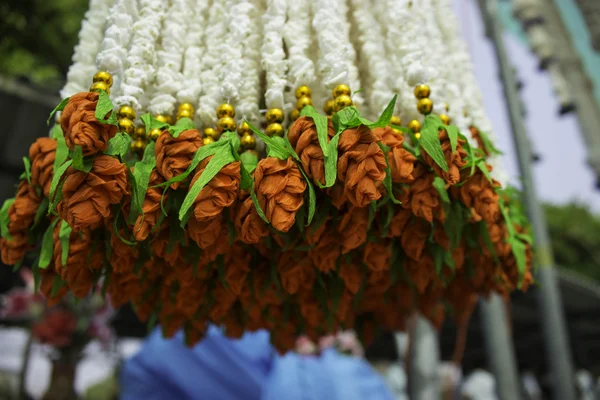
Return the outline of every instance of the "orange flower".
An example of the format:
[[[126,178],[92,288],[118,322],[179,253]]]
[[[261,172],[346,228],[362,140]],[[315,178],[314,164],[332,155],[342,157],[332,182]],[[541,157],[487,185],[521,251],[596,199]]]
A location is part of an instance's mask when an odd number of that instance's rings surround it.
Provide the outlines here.
[[[412,209],[414,215],[423,218],[429,222],[433,221],[434,217],[439,220],[443,221],[445,220],[445,216],[439,194],[433,185],[433,181],[436,176],[432,173],[426,173],[414,181],[409,190],[409,196],[407,200],[403,200],[403,207]]]
[[[306,117],[300,117],[291,125],[288,131],[288,139],[291,145],[302,161],[302,165],[308,176],[312,178],[315,183],[325,184],[324,156],[319,142],[316,127],[312,118]],[[328,137],[332,138],[335,134],[331,120],[328,120]]]
[[[344,191],[351,203],[359,207],[367,207],[371,201],[378,200],[381,196],[376,186],[385,178],[386,163],[384,154],[377,144],[377,139],[373,133],[368,127],[362,125],[356,128],[346,130],[341,134],[338,146],[340,153],[338,160],[338,179],[344,183]]]
[[[293,251],[288,251],[281,254],[277,265],[277,269],[280,274],[283,288],[290,294],[294,294],[303,289],[308,290],[312,289],[313,284],[316,277],[315,268],[310,259],[305,257],[302,253],[298,253]]]
[[[241,193],[239,204],[235,213],[235,225],[237,234],[240,240],[244,243],[251,244],[255,244],[259,242],[261,238],[266,236],[270,233],[268,227],[264,221],[260,218],[248,193]]]
[[[146,240],[152,230],[162,215],[161,200],[166,204],[168,196],[168,192],[164,193],[164,188],[158,187],[152,187],[165,182],[164,178],[155,170],[153,170],[150,176],[148,187],[142,206],[143,215],[139,215],[136,220],[134,225],[133,232],[136,241],[141,242]]]
[[[419,293],[423,294],[431,281],[436,278],[436,275],[433,258],[428,254],[424,254],[419,261],[409,258],[405,259],[404,267]]]
[[[460,169],[466,165],[467,152],[463,148],[465,140],[458,138],[456,150],[453,154],[449,137],[445,129],[438,130],[438,135],[445,157],[448,167],[448,171],[443,171],[440,167],[427,152],[422,152],[423,159],[430,167],[434,169],[437,175],[441,177],[450,185],[454,185],[461,181]]]
[[[124,243],[114,232],[110,236],[110,243],[112,252],[110,258],[110,263],[113,273],[119,273],[123,274],[132,272],[138,257],[138,248]]]
[[[127,303],[132,299],[139,290],[139,278],[133,273],[129,272],[121,273],[113,272],[110,277],[107,292],[110,298],[112,307],[118,308]]]
[[[9,233],[25,232],[32,226],[39,206],[41,202],[41,198],[37,195],[35,191],[26,181],[22,181],[19,186],[14,202],[10,207],[8,211],[9,219]]]
[[[471,126],[470,125],[469,129],[473,138],[477,143],[478,145],[477,147],[483,151],[486,156],[489,156],[490,154],[489,150],[486,147],[481,136],[480,132],[477,127]]]
[[[392,177],[392,181],[398,183],[411,183],[414,179],[412,174],[416,158],[412,154],[403,148],[404,136],[401,134],[396,134],[391,127],[377,128],[372,131],[381,141],[384,144],[390,148],[390,150],[387,154],[387,158],[390,166]]]
[[[250,269],[252,258],[250,253],[239,243],[234,243],[227,255],[225,263],[226,267],[225,278],[229,288],[236,296],[241,296],[242,290],[246,283],[246,278]]]
[[[53,267],[49,267],[44,270],[40,270],[41,274],[41,281],[39,290],[42,295],[46,298],[46,303],[48,307],[52,307],[60,303],[65,294],[70,290],[65,284],[52,296],[52,289],[54,286],[54,281],[57,276],[55,272]]]
[[[0,238],[0,249],[2,262],[7,265],[15,265],[24,257],[28,250],[33,247],[29,243],[29,238],[27,233],[18,232],[11,234],[12,239]]]
[[[38,138],[31,146],[29,150],[29,155],[31,163],[31,185],[41,187],[45,197],[49,196],[52,178],[53,176],[53,164],[55,159],[57,144],[56,140],[49,138]]]
[[[467,179],[465,183],[459,188],[453,187],[451,191],[454,198],[458,198],[464,205],[472,209],[473,219],[476,221],[484,220],[489,224],[495,223],[501,219],[501,213],[499,205],[499,196],[494,189],[500,187],[499,183],[495,181],[490,182],[484,174],[480,170],[476,170],[475,174]],[[486,167],[491,171],[491,166]]]
[[[195,241],[201,249],[206,249],[215,244],[221,235],[221,227],[225,222],[223,216],[219,214],[215,217],[211,219],[203,221],[199,221],[192,217],[188,222],[187,231],[191,239]]]
[[[129,194],[127,188],[127,171],[126,166],[116,159],[106,155],[99,155],[94,161],[93,167],[89,173],[76,170],[71,167],[67,170],[63,188],[64,198],[58,203],[58,210],[62,218],[76,231],[81,231],[88,228],[95,229],[102,225],[103,221],[111,216],[111,205],[120,203],[124,196]]]
[[[184,131],[176,138],[167,132],[163,132],[156,141],[155,151],[156,159],[156,169],[166,181],[185,172],[190,165],[193,158],[196,152],[202,145],[202,139],[199,132],[194,129]],[[181,181],[171,184],[171,188],[176,189],[181,185]]]
[[[165,261],[169,266],[175,267],[185,262],[184,256],[185,246],[178,241],[171,243],[170,230],[165,228],[151,243],[151,248],[155,256]],[[187,235],[184,240],[187,244]]]
[[[320,241],[315,246],[309,250],[308,255],[318,270],[324,273],[336,270],[336,263],[340,255],[341,249],[339,239],[336,235],[335,231],[331,230],[327,230]]]
[[[233,205],[238,194],[240,179],[240,162],[236,161],[225,166],[220,170],[200,192],[194,203],[194,216],[199,221],[203,221],[214,217],[222,213],[223,209]],[[212,155],[203,160],[197,168],[191,184],[192,186],[201,175],[212,158]]]
[[[345,286],[347,290],[354,294],[358,292],[364,280],[364,274],[359,266],[355,264],[349,263],[343,263],[340,268],[339,273],[340,278],[344,281]]]
[[[96,153],[105,151],[108,146],[108,142],[117,132],[117,127],[110,124],[102,124],[96,119],[95,112],[99,96],[99,94],[94,92],[83,92],[71,96],[61,115],[61,127],[65,137],[65,141],[70,150],[74,150],[75,146],[81,146],[84,156],[88,156]]]
[[[397,210],[397,212],[392,219],[389,229],[389,236],[394,237],[400,237],[404,231],[406,226],[412,218],[413,214],[411,210],[403,209],[402,208]]]
[[[406,255],[416,261],[421,260],[430,232],[430,227],[424,220],[416,220],[408,224],[401,238],[401,245]]]
[[[341,239],[342,245],[342,254],[345,254],[363,244],[367,238],[368,216],[368,209],[355,206],[351,206],[344,215],[337,228],[337,230],[340,234],[337,240]]]
[[[368,242],[365,246],[363,256],[363,261],[371,272],[380,272],[390,270],[390,262],[392,255],[392,248],[390,242],[380,242]]]
[[[268,157],[260,160],[254,172],[254,186],[258,201],[266,217],[274,228],[281,232],[288,232],[294,224],[296,212],[303,206],[303,194],[307,185],[302,176],[300,171],[297,166],[293,161],[291,157],[286,160],[282,160],[272,157]]]
[[[237,297],[232,291],[226,289],[221,285],[217,285],[213,291],[214,301],[211,309],[209,313],[211,321],[218,323],[225,317],[236,301]]]

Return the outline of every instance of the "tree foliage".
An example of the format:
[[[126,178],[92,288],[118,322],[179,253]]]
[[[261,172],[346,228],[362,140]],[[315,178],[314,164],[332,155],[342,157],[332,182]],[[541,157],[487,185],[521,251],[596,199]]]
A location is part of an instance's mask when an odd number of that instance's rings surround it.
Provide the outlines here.
[[[17,78],[25,78],[38,85],[51,89],[56,89],[64,79],[69,66],[74,47],[78,40],[78,33],[83,17],[88,5],[87,0],[5,0],[0,3],[0,67],[0,74]]]

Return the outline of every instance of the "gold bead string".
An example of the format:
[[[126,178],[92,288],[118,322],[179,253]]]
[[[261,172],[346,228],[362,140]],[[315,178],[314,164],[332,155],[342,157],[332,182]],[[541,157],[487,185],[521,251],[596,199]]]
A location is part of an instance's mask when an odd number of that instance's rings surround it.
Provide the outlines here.
[[[249,125],[245,120],[239,124],[238,131],[238,135],[240,136],[240,140],[241,150],[244,151],[254,150],[256,146],[256,139],[253,134],[253,132]]]
[[[265,133],[270,137],[276,136],[283,137],[285,133],[284,129],[282,124],[284,119],[284,114],[282,109],[276,108],[271,108],[266,112],[265,116],[266,124],[266,128]]]
[[[105,93],[110,94],[110,89],[113,84],[113,79],[111,74],[105,71],[98,71],[93,77],[92,82],[93,82],[90,88],[90,92],[96,92],[101,90],[107,92]]]
[[[392,116],[390,120],[390,125],[401,126],[402,124],[402,120],[397,116]],[[402,135],[403,133],[400,129],[396,128],[392,128],[393,132],[397,134],[398,135]]]
[[[291,111],[290,115],[290,119],[294,122],[298,118],[302,109],[308,105],[312,105],[312,90],[306,85],[302,85],[297,88],[295,92],[295,96],[297,100],[295,109]]]
[[[353,102],[351,96],[351,91],[350,87],[344,84],[339,84],[332,90],[333,102],[333,111],[337,112],[346,107],[352,106]],[[326,112],[331,109],[331,102],[328,108],[328,101],[325,106],[326,106]]]

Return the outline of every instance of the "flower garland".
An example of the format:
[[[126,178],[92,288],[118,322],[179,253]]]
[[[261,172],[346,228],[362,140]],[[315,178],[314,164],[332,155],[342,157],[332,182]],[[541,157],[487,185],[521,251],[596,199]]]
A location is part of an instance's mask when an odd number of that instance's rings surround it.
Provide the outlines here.
[[[102,32],[106,19],[107,12],[114,2],[114,0],[91,0],[89,8],[84,17],[79,35],[79,44],[75,47],[72,59],[74,63],[70,66],[67,76],[67,81],[60,93],[61,97],[64,98],[84,90],[89,80],[89,77],[96,72],[95,60],[100,48],[102,40]]]
[[[287,84],[286,73],[288,69],[288,63],[285,57],[283,37],[283,33],[286,22],[287,5],[285,0],[268,0],[266,12],[263,17],[264,33],[263,43],[261,49],[261,55],[263,66],[266,72],[266,83],[267,89],[265,93],[265,101],[268,108],[284,108],[284,94]],[[294,36],[298,35],[298,32],[293,32]]]

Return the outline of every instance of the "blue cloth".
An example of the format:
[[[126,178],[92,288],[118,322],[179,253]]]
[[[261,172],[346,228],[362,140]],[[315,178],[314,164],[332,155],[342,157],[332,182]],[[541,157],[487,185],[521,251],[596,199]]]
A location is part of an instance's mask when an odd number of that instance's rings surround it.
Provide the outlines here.
[[[155,329],[138,354],[124,364],[121,379],[121,400],[350,400],[393,400],[392,396],[380,376],[375,373],[365,361],[340,354],[330,349],[319,357],[290,354],[279,356],[269,343],[269,336],[267,332],[246,333],[240,340],[231,340],[223,336],[218,328],[210,327],[204,340],[192,349],[185,346],[181,332],[170,340],[162,338],[160,331]]]

